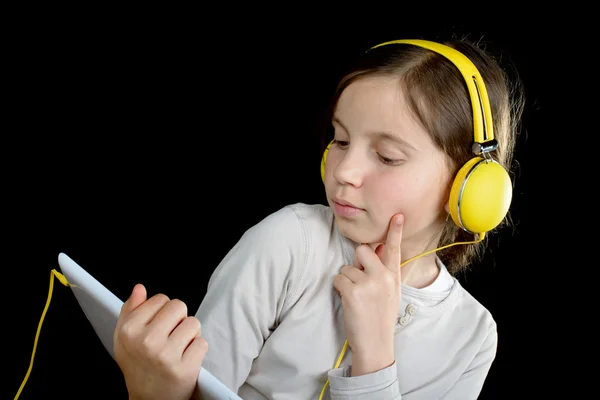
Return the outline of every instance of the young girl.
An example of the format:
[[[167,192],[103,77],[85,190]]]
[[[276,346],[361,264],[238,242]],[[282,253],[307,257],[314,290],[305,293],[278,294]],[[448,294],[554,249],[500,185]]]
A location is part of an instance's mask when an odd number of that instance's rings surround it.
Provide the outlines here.
[[[512,184],[509,175],[521,102],[500,66],[480,48],[463,40],[442,44],[417,40],[388,42],[370,49],[340,83],[330,110],[329,121],[335,134],[324,154],[322,173],[328,205],[293,204],[274,212],[246,232],[213,272],[205,298],[195,316],[189,316],[185,304],[161,294],[147,299],[144,287],[137,284],[123,308],[115,333],[115,358],[122,369],[131,399],[189,399],[193,394],[198,374],[202,366],[245,399],[476,399],[495,357],[498,337],[494,318],[453,276],[468,266],[484,246],[486,235],[504,223],[511,200]]]

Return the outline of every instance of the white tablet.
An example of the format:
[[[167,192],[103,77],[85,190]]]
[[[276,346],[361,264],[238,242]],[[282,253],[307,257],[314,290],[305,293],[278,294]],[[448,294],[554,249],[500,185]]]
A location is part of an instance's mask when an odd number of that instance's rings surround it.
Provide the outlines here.
[[[106,349],[114,359],[113,348],[113,335],[123,302],[63,252],[58,255],[58,263],[62,273],[70,284],[73,292],[80,306]],[[198,378],[198,388],[204,400],[243,400],[231,390],[204,368],[201,368]]]

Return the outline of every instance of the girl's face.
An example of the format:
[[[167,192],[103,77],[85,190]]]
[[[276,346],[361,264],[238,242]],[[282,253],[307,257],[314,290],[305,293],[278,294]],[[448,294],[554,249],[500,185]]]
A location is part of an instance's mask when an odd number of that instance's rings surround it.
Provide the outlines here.
[[[450,178],[446,154],[434,144],[422,125],[413,115],[403,96],[402,90],[397,79],[384,77],[361,78],[346,88],[339,99],[333,119],[335,142],[331,147],[328,154],[324,181],[328,202],[334,213],[341,233],[357,243],[384,243],[388,226],[393,215],[401,213],[405,216],[402,244],[415,250],[404,254],[423,251],[439,233],[446,218],[445,205],[448,199]]]

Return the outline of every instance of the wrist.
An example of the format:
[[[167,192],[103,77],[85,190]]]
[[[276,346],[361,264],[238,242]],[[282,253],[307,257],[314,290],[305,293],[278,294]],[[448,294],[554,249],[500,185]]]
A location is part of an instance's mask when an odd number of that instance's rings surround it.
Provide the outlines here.
[[[374,353],[366,354],[353,354],[352,361],[351,376],[357,376],[369,374],[382,370],[392,365],[395,361],[395,357],[393,351],[378,354]]]

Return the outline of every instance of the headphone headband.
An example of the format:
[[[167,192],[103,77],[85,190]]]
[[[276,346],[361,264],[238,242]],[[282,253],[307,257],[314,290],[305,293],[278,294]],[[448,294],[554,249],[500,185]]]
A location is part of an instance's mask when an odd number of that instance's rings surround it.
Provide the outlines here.
[[[453,48],[436,42],[418,39],[408,39],[404,40],[397,40],[385,42],[371,47],[368,51],[385,45],[394,44],[411,44],[431,50],[445,57],[455,65],[461,73],[466,83],[470,95],[473,113],[474,133],[474,152],[478,154],[482,152],[493,150],[497,147],[494,137],[491,109],[487,92],[484,81],[475,65],[465,55]]]

